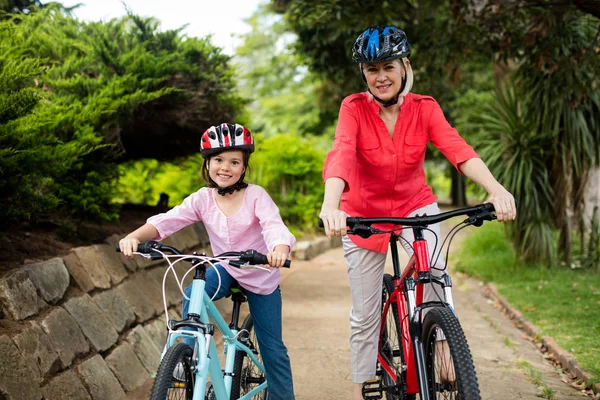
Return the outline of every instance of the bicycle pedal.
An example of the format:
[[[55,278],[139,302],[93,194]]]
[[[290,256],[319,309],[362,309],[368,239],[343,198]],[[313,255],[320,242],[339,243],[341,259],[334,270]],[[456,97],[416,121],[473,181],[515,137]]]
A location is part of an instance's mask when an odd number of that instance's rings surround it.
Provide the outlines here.
[[[365,400],[378,400],[383,398],[383,393],[381,381],[382,380],[377,379],[365,381],[362,385],[362,395]]]

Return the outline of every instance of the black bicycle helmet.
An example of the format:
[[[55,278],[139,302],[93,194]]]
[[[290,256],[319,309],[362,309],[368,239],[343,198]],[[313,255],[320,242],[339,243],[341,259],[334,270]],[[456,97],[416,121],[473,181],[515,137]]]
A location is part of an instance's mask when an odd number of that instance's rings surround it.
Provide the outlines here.
[[[375,62],[383,61],[398,58],[409,58],[411,52],[407,37],[405,32],[392,26],[377,25],[366,29],[356,40],[352,50],[352,56],[354,61],[358,63]]]

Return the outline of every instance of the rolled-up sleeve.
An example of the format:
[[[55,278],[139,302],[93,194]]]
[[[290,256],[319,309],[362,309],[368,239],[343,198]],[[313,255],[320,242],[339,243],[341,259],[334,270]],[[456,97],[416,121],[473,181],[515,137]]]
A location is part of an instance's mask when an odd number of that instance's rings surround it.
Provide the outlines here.
[[[187,197],[180,205],[176,206],[167,212],[156,215],[148,218],[147,223],[152,225],[158,230],[159,236],[153,240],[161,240],[167,237],[189,225],[198,222],[202,220],[201,210],[202,194],[200,190]]]
[[[269,251],[272,251],[278,245],[288,245],[291,250],[296,240],[294,236],[283,222],[278,208],[270,196],[263,188],[257,187],[260,190],[257,196],[255,204],[255,214],[258,219],[262,229],[262,235]]]
[[[438,103],[431,99],[431,112],[428,123],[428,131],[432,142],[454,166],[459,171],[458,165],[472,158],[480,158],[474,150],[459,134],[457,130],[450,125],[446,119],[441,108]]]
[[[356,162],[356,144],[359,126],[359,121],[352,108],[349,100],[345,99],[341,105],[332,149],[328,154],[325,161],[323,171],[323,180],[325,181],[332,177],[342,178],[346,183],[344,191],[348,190],[353,178],[354,169]]]

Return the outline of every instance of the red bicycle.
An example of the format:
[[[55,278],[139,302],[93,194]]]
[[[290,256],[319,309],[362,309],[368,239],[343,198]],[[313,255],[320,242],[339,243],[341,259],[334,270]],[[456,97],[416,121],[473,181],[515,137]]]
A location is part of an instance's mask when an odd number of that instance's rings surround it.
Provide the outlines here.
[[[422,232],[429,226],[457,216],[468,216],[450,231],[441,247],[449,240],[448,249],[455,234],[466,226],[481,226],[483,222],[496,219],[493,204],[487,203],[472,207],[454,210],[436,215],[405,218],[378,217],[374,218],[347,218],[348,232],[363,237],[368,237],[373,234],[391,233],[390,244],[394,275],[384,274],[382,286],[382,312],[376,380],[364,382],[362,391],[365,399],[399,399],[415,399],[418,392],[420,400],[445,399],[479,400],[480,394],[475,370],[467,342],[454,310],[451,289],[452,283],[447,271],[438,277],[431,273],[430,268],[435,262],[428,253],[428,247]],[[413,229],[415,239],[412,245],[414,253],[406,267],[401,273],[397,244],[401,238],[398,232],[403,228]],[[423,302],[423,290],[425,284],[439,285],[444,291],[436,301]],[[389,230],[382,230],[372,227],[373,224],[391,224],[402,227]]]

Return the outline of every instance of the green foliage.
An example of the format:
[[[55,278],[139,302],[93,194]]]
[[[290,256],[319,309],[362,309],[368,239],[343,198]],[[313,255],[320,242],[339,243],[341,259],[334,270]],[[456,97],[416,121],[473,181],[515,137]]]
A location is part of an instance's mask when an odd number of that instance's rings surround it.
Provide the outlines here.
[[[286,31],[287,27],[281,16],[272,14],[267,6],[262,6],[246,21],[252,28],[250,32],[240,36],[244,43],[236,49],[235,61],[240,73],[240,88],[243,96],[252,100],[247,109],[249,124],[252,130],[268,136],[280,133],[295,132],[301,134],[323,134],[327,127],[320,117],[317,93],[319,82],[315,75],[307,71],[299,56],[293,53],[290,47],[296,40],[296,36]]]
[[[228,65],[229,57],[225,56],[206,39],[191,39],[182,37],[179,30],[160,32],[158,20],[133,15],[105,22],[83,23],[62,12],[59,5],[51,5],[44,9],[0,22],[0,142],[1,146],[0,175],[2,222],[45,218],[58,212],[60,217],[111,219],[115,217],[117,208],[113,201],[117,194],[118,160],[124,155],[130,159],[156,156],[162,160],[196,153],[198,136],[210,123],[210,118],[228,119],[238,113],[243,102],[235,92],[232,72]]]
[[[516,244],[526,260],[553,260],[553,240],[552,235],[553,221],[547,217],[552,211],[553,194],[546,165],[548,154],[553,150],[548,147],[549,136],[540,134],[536,128],[535,124],[523,105],[516,96],[512,88],[507,87],[504,92],[499,92],[495,105],[490,107],[480,118],[481,126],[487,135],[479,137],[477,144],[480,154],[496,177],[514,195],[518,202],[519,218],[524,222],[511,225]]]
[[[322,177],[322,167],[327,152],[331,144],[329,139],[313,137],[304,137],[294,134],[282,134],[263,139],[257,137],[258,149],[251,157],[249,175],[251,181],[265,188],[278,206],[285,222],[297,232],[312,232],[318,229],[317,218],[323,198],[324,188]]]
[[[139,204],[157,204],[161,193],[166,193],[169,197],[169,206],[171,207],[181,203],[189,195],[205,185],[201,177],[201,168],[203,160],[199,154],[181,160],[177,163],[159,162],[153,159],[132,161],[120,165],[118,185],[119,194],[115,200],[120,203]]]
[[[594,379],[600,378],[600,354],[594,350],[600,347],[600,308],[597,304],[600,300],[600,274],[595,274],[589,269],[578,269],[550,267],[529,262],[520,262],[505,237],[502,223],[487,223],[468,236],[461,244],[460,251],[452,252],[450,265],[457,270],[467,273],[487,282],[493,282],[510,304],[516,307],[536,326],[540,329],[540,336],[549,335],[563,348],[568,349],[582,367],[594,375]]]

